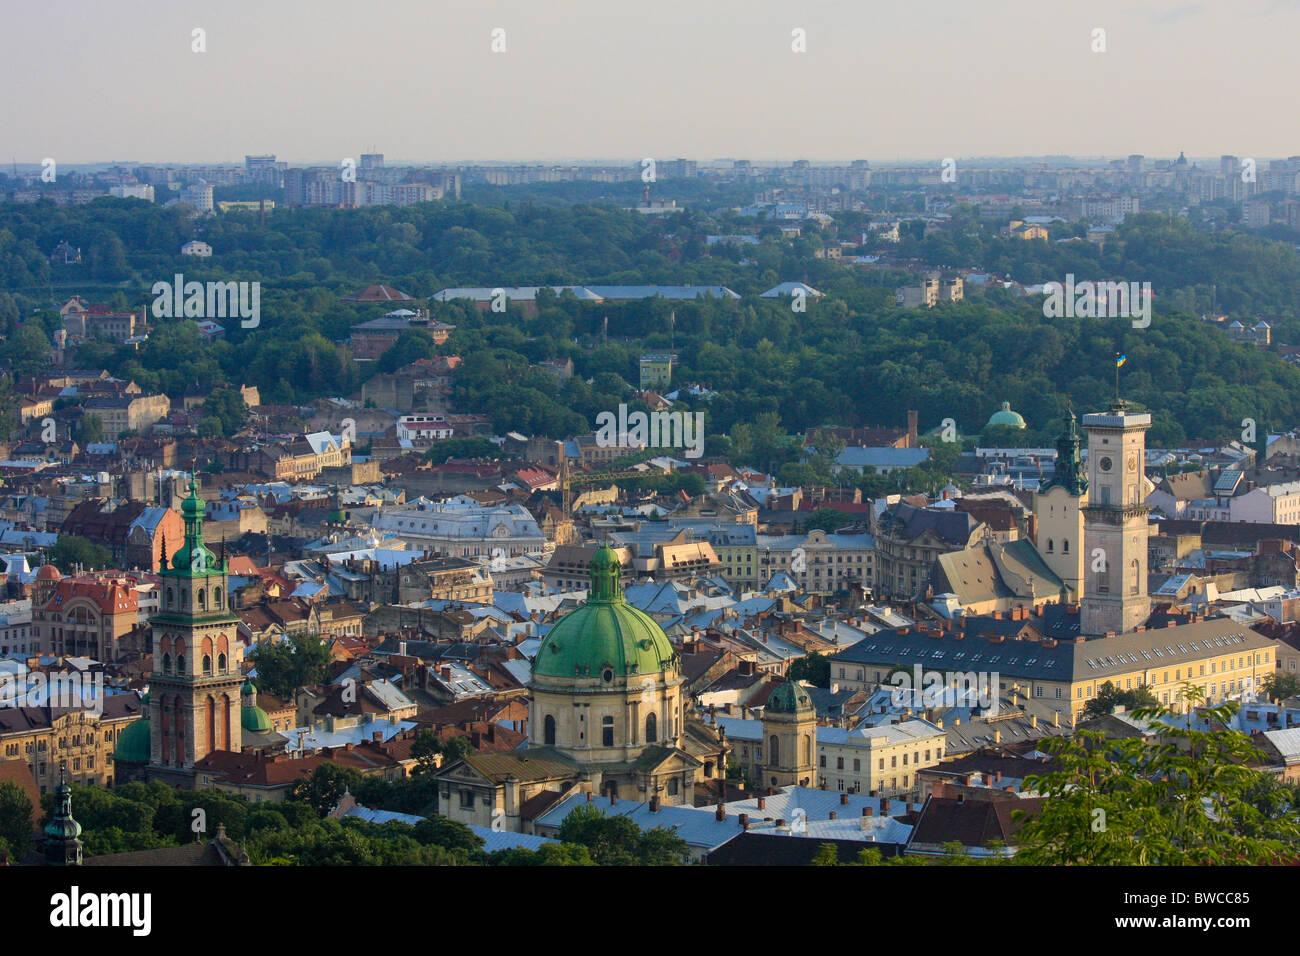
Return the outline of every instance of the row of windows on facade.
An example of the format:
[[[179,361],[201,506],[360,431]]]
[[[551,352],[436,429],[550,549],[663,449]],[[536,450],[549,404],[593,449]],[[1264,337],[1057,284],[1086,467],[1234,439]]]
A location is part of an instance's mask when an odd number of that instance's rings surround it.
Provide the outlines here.
[[[201,610],[208,610],[207,589],[200,587],[196,593],[196,609]],[[212,597],[212,603],[211,608],[214,610],[221,609],[223,597],[221,586],[215,586],[211,589]],[[168,609],[177,609],[176,598],[173,587],[167,587],[164,607]],[[179,609],[184,610],[188,609],[189,593],[186,589],[179,589]]]
[[[28,741],[24,744],[14,743],[6,743],[5,748],[5,757],[15,757],[23,753],[29,754],[36,753],[44,753],[49,749],[47,740],[42,739],[38,741]],[[81,735],[75,735],[72,739],[71,748],[89,747],[94,745],[94,739],[93,734],[87,734],[84,740]],[[112,729],[104,730],[103,739],[105,743],[112,743],[114,739],[114,733]],[[68,738],[59,738],[58,745],[59,749],[69,749]]]
[[[885,789],[892,791],[898,789],[898,777],[891,777],[888,782],[888,786]],[[837,781],[837,791],[846,791],[845,782],[842,778]],[[909,775],[902,775],[902,788],[905,789],[909,787]],[[820,780],[821,787],[825,788],[828,784],[828,778],[822,777]]]
[[[200,646],[201,658],[201,674],[206,675],[213,675],[213,658],[215,649],[216,673],[225,674],[230,673],[229,648],[228,639],[223,635],[218,638],[215,647],[211,638],[203,638]],[[170,637],[164,637],[159,644],[161,667],[161,673],[186,675],[185,662],[186,644],[183,638],[177,638],[174,645]]]
[[[609,747],[615,746],[614,717],[607,716],[602,719],[602,746]],[[543,725],[543,744],[552,746],[556,744],[556,721],[552,715],[546,715]],[[654,712],[646,716],[644,726],[646,743],[657,743],[657,716]],[[579,737],[585,737],[584,733]]]

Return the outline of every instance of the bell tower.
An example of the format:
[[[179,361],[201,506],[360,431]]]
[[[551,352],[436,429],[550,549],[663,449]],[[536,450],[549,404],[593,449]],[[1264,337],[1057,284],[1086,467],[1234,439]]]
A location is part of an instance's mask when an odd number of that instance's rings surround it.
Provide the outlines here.
[[[1087,506],[1089,483],[1082,466],[1080,456],[1081,440],[1075,416],[1071,411],[1066,421],[1066,428],[1056,441],[1057,455],[1054,475],[1034,496],[1034,512],[1037,520],[1036,543],[1038,552],[1048,566],[1061,580],[1065,590],[1063,601],[1077,603],[1083,590],[1085,542],[1083,509]]]
[[[1081,632],[1088,636],[1127,632],[1144,623],[1151,611],[1147,585],[1148,508],[1145,504],[1145,435],[1151,424],[1150,414],[1131,411],[1123,400],[1116,400],[1108,412],[1084,415],[1083,424],[1089,443],[1088,470],[1089,500],[1085,510],[1085,585],[1081,608]]]
[[[223,552],[219,559],[204,543],[202,529],[205,506],[192,476],[189,495],[181,504],[185,538],[182,547],[168,558],[164,542],[160,610],[151,620],[153,660],[150,688],[151,756],[148,777],[183,786],[193,786],[195,763],[217,750],[240,752],[242,745],[241,723],[242,649],[236,634],[238,619],[229,609],[228,580],[229,567]]]

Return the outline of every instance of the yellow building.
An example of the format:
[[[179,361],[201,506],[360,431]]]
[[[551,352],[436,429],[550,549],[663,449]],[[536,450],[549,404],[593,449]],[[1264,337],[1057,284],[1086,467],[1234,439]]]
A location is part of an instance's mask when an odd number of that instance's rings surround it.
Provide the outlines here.
[[[143,708],[138,697],[131,693],[105,697],[100,715],[91,710],[42,706],[20,707],[0,707],[0,759],[21,759],[26,761],[42,794],[52,792],[59,782],[60,767],[65,767],[69,783],[110,787],[116,782],[112,757],[119,737],[142,716]]]

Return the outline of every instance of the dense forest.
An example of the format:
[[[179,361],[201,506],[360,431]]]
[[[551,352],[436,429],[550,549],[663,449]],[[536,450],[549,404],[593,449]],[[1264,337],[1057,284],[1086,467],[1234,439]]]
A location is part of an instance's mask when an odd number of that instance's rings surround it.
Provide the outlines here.
[[[1198,317],[1213,307],[1245,318],[1268,317],[1277,341],[1300,342],[1300,258],[1290,244],[1231,232],[1201,232],[1189,221],[1155,214],[1130,217],[1104,249],[1087,242],[1012,242],[980,223],[973,207],[958,207],[948,230],[907,229],[892,253],[937,267],[970,266],[1032,283],[1075,276],[1152,283],[1156,297],[1151,327],[1135,330],[1127,319],[1044,318],[1040,299],[995,290],[930,310],[900,310],[892,297],[905,272],[851,266],[816,255],[837,233],[858,236],[856,217],[786,240],[776,227],[722,208],[654,220],[612,205],[511,198],[495,201],[341,210],[276,208],[261,226],[256,213],[230,213],[192,221],[184,208],[110,198],[67,208],[48,203],[0,205],[0,330],[8,334],[0,353],[20,375],[43,366],[60,303],[74,293],[123,307],[151,303],[150,287],[181,272],[187,280],[250,280],[262,284],[262,318],[255,330],[228,321],[227,341],[204,343],[192,321],[163,320],[139,350],[89,342],[70,358],[177,396],[188,384],[256,383],[266,402],[295,402],[356,392],[364,377],[437,352],[463,356],[453,396],[460,409],[490,414],[497,428],[560,436],[592,428],[596,414],[629,399],[638,380],[637,359],[644,348],[675,350],[674,383],[702,383],[716,394],[682,404],[706,413],[712,451],[742,451],[758,425],[787,437],[821,424],[901,425],[915,408],[925,430],[951,417],[964,434],[975,435],[1004,400],[1026,417],[1025,443],[1049,444],[1069,403],[1079,410],[1099,407],[1114,394],[1115,353],[1128,355],[1121,377],[1124,396],[1153,412],[1152,446],[1238,436],[1244,417],[1266,428],[1292,427],[1299,417],[1300,371],[1271,354],[1232,342]],[[359,369],[344,346],[350,327],[384,311],[341,299],[373,282],[385,282],[421,299],[444,287],[552,284],[723,284],[743,299],[592,304],[544,294],[538,316],[485,313],[456,303],[437,307],[435,317],[458,327],[442,347],[411,331],[380,361]],[[761,299],[758,293],[786,280],[802,280],[827,294],[799,313],[788,299]],[[757,231],[760,245],[707,248],[706,234]],[[576,375],[564,381],[534,366],[557,356],[573,358]],[[51,264],[49,253],[63,240],[83,250],[81,264]],[[179,247],[200,237],[216,250],[209,261],[181,257]],[[743,424],[741,448],[725,446]]]

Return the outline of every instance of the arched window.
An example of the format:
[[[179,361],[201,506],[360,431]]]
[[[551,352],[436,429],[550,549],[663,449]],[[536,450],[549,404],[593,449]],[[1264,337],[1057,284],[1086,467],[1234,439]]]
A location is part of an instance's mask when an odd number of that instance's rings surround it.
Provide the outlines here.
[[[212,659],[210,655],[204,655],[202,658],[202,673],[206,676],[211,676],[212,672]]]
[[[1133,559],[1130,565],[1130,593],[1134,595],[1138,594],[1140,590],[1140,567],[1138,559]]]
[[[206,610],[206,589],[200,588],[197,593],[197,606],[199,610]]]
[[[205,715],[206,721],[207,753],[210,753],[216,749],[216,706],[215,701],[212,697],[208,697],[206,702]]]
[[[779,750],[779,738],[775,735],[771,735],[769,742],[769,764],[776,765],[780,763]]]
[[[184,655],[178,654],[176,660],[176,669],[178,674],[185,674],[185,660]]]
[[[180,603],[182,610],[188,606],[188,592],[182,588],[180,591]]]
[[[602,717],[602,746],[609,747],[614,746],[614,718],[611,716]]]
[[[811,748],[811,736],[805,733],[802,737],[802,757],[801,762],[805,765],[810,765],[812,761]]]
[[[171,609],[174,605],[174,592],[172,587],[168,587],[166,591],[166,606]]]
[[[1063,539],[1062,553],[1067,554],[1069,553],[1069,543],[1068,539]]]
[[[230,696],[227,694],[222,696],[222,749],[229,751],[231,744],[231,713],[233,706]]]
[[[1054,544],[1053,539],[1049,538],[1047,542],[1047,546],[1046,550],[1048,553],[1052,553],[1054,549]]]
[[[171,755],[170,720],[168,701],[164,699],[160,704],[159,710],[160,716],[161,759],[163,763],[169,763]]]
[[[219,609],[222,607],[222,597],[221,588],[218,586],[213,588],[213,609]]]
[[[556,742],[556,723],[554,717],[548,714],[545,718],[544,723],[543,741],[545,745],[554,745]]]
[[[645,741],[649,743],[657,742],[657,715],[654,713],[649,713],[646,718],[645,723]]]
[[[170,673],[172,664],[171,655],[166,653],[162,654],[162,673]]]
[[[219,654],[217,660],[218,673],[224,674],[227,669],[227,658],[225,654]]]

